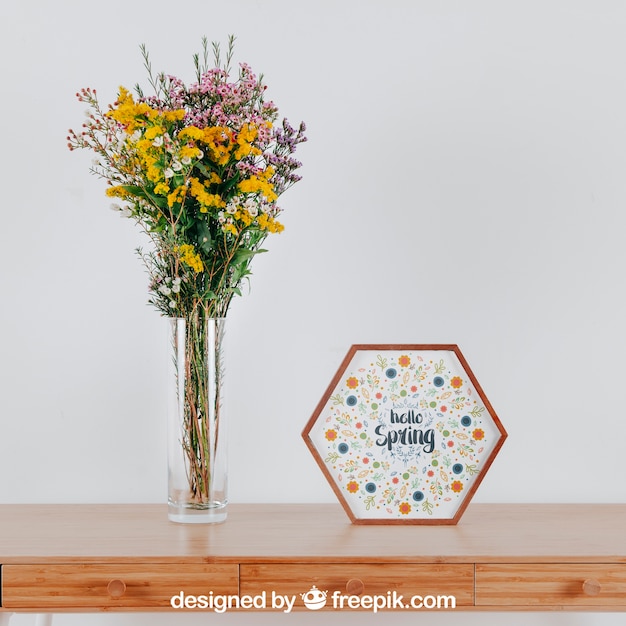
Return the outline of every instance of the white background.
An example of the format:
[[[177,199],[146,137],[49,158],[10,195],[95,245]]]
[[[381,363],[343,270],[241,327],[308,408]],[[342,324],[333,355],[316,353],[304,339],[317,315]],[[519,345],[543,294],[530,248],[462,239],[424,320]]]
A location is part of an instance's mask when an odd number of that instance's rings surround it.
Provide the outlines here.
[[[224,42],[231,32],[238,36],[237,57],[265,75],[269,94],[293,124],[306,120],[310,141],[300,149],[304,180],[283,196],[285,232],[268,240],[269,253],[256,259],[250,292],[234,304],[229,316],[230,478],[232,502],[335,502],[334,497],[299,435],[351,343],[458,343],[510,436],[476,495],[479,502],[625,502],[624,458],[626,391],[624,290],[626,201],[626,4],[617,0],[473,0],[364,0],[135,1],[15,0],[0,7],[1,144],[0,305],[0,502],[164,502],[166,496],[164,383],[167,351],[164,322],[147,304],[147,277],[133,249],[144,242],[135,227],[109,210],[103,182],[87,174],[92,155],[67,151],[65,132],[82,124],[83,108],[73,96],[83,86],[96,87],[104,104],[114,100],[118,85],[146,84],[138,45],[147,44],[155,68],[193,81],[192,57],[203,36]],[[206,624],[213,615],[58,615],[56,624]],[[527,624],[529,615],[428,614],[434,626]],[[622,625],[621,615],[535,614],[531,620],[538,625]],[[317,623],[315,614],[291,616],[229,614],[214,618],[230,624]],[[341,613],[323,618],[336,624],[380,623],[381,616]],[[385,616],[389,624],[414,624],[416,615]],[[16,616],[17,626],[33,624],[34,616]]]

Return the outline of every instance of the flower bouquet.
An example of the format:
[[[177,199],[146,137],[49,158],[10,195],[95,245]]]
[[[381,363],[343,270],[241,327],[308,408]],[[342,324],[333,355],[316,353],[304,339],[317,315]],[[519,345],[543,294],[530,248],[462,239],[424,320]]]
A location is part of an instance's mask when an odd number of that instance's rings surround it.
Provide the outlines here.
[[[306,140],[304,122],[296,130],[285,120],[275,125],[279,113],[273,102],[265,100],[266,87],[246,63],[240,64],[237,79],[230,79],[234,40],[231,35],[223,62],[219,44],[203,39],[202,53],[193,55],[197,81],[187,86],[179,78],[161,73],[154,76],[146,46],[140,47],[153,94],[148,96],[136,85],[135,94],[120,86],[117,102],[103,109],[93,88],[82,89],[76,97],[89,107],[81,132],[68,131],[69,149],[87,149],[96,153],[91,172],[107,181],[106,194],[114,200],[112,208],[136,222],[148,236],[152,246],[147,250],[137,249],[149,273],[150,303],[172,320],[176,393],[174,404],[180,418],[178,445],[183,454],[185,486],[171,483],[183,470],[174,468],[170,450],[170,518],[184,522],[188,513],[204,522],[203,512],[226,507],[226,481],[219,458],[220,435],[223,322],[233,296],[241,294],[241,283],[250,276],[250,263],[269,234],[281,232],[279,196],[301,178],[295,171],[302,165],[293,156],[298,144]]]

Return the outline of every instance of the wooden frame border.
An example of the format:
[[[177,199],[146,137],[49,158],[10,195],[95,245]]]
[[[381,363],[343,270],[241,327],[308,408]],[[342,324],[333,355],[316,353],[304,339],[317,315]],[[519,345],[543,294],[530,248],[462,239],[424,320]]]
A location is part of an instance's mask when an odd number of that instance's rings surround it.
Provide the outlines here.
[[[403,525],[409,524],[432,525],[453,525],[457,524],[501,448],[508,435],[467,361],[456,344],[352,344],[302,432],[302,436],[307,446],[352,523],[356,524]],[[320,416],[326,404],[358,351],[445,351],[454,353],[471,382],[500,434],[499,438],[490,454],[484,459],[482,468],[466,493],[454,517],[441,519],[397,519],[357,518],[333,478],[310,437],[310,432]]]

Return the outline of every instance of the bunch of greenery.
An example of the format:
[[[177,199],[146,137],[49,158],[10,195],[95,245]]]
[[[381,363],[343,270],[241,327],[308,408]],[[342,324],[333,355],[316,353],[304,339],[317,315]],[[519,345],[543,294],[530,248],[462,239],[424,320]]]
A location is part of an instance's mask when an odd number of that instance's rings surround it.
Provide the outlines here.
[[[77,93],[78,100],[90,108],[81,132],[69,131],[69,149],[87,149],[96,153],[91,171],[108,182],[107,195],[115,200],[113,207],[139,224],[155,245],[146,252],[139,250],[150,275],[151,302],[165,315],[175,317],[224,317],[234,294],[240,294],[241,281],[250,274],[249,264],[268,234],[280,232],[278,197],[301,177],[294,172],[302,165],[292,156],[298,144],[306,140],[304,123],[294,130],[286,119],[276,126],[278,111],[273,102],[264,100],[266,87],[245,63],[240,64],[237,79],[230,79],[234,40],[231,36],[223,64],[218,43],[212,43],[214,66],[209,68],[209,44],[204,38],[202,55],[193,55],[197,81],[187,87],[179,78],[161,73],[154,76],[145,46],[140,46],[154,95],[146,96],[140,86],[135,87],[136,96],[121,86],[116,102],[105,110],[100,106],[95,89],[86,88]]]

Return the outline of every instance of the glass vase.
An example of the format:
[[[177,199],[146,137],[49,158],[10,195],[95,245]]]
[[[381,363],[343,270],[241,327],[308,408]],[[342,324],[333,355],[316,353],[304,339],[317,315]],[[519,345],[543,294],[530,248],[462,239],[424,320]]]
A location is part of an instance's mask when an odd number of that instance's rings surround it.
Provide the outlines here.
[[[227,443],[223,396],[223,346],[225,318],[203,317],[199,308],[199,313],[185,318],[173,318],[169,320],[172,352],[170,362],[168,402],[168,516],[171,521],[182,523],[221,523],[227,518]]]

